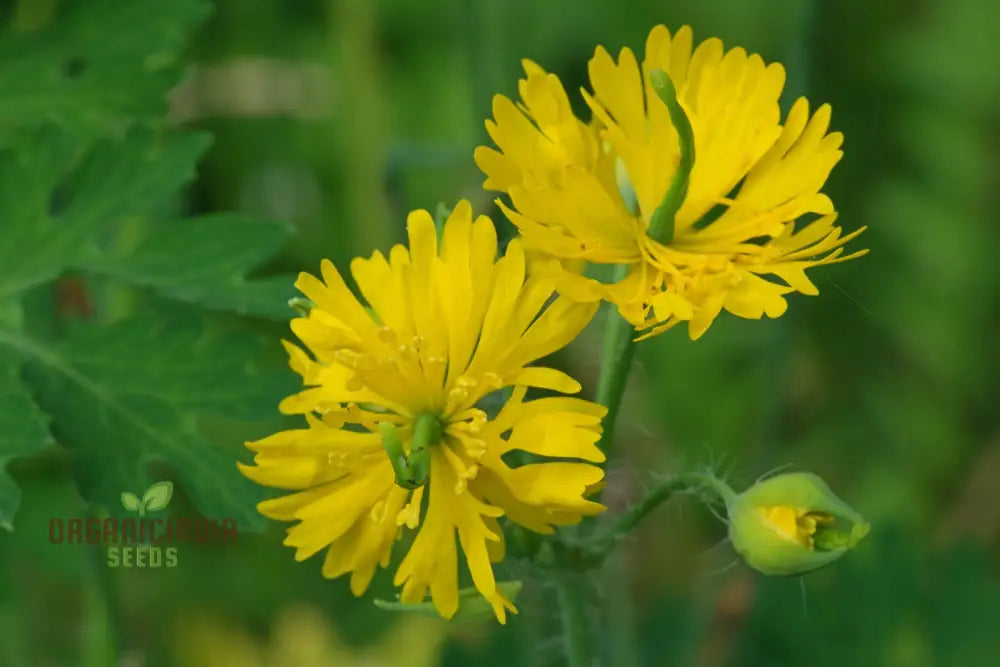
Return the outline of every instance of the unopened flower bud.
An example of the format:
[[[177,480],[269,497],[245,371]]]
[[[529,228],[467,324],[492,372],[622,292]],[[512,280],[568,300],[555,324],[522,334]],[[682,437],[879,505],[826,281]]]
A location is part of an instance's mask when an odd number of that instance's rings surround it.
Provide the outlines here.
[[[767,575],[798,575],[820,568],[836,560],[858,544],[869,532],[870,526],[862,516],[836,496],[821,478],[811,473],[798,472],[778,475],[759,482],[742,494],[729,493],[726,499],[730,539],[734,548],[751,567]]]

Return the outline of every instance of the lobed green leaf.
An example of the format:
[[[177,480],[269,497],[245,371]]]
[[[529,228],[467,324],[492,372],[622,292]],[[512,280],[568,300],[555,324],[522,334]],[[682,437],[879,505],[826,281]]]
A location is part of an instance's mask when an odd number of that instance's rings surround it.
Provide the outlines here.
[[[151,461],[164,461],[175,471],[195,505],[208,517],[236,519],[241,528],[258,529],[264,522],[254,509],[261,498],[259,488],[237,472],[234,451],[206,438],[197,427],[199,415],[221,414],[251,419],[272,414],[278,398],[291,392],[291,378],[283,373],[263,372],[252,364],[256,351],[252,340],[242,336],[217,337],[193,327],[162,326],[150,320],[135,320],[108,327],[85,326],[58,343],[39,342],[14,331],[0,330],[0,345],[16,351],[27,360],[27,379],[41,408],[51,416],[53,433],[59,443],[74,452],[76,477],[84,497],[113,509],[119,503],[121,491],[147,486],[147,467]]]
[[[14,516],[20,503],[21,495],[17,486],[5,469],[10,460],[35,453],[52,441],[48,428],[48,420],[35,403],[21,377],[18,354],[12,350],[0,348],[0,425],[0,526],[12,531]]]
[[[294,276],[278,276],[252,280],[247,278],[247,271],[267,258],[281,246],[288,234],[284,227],[275,223],[248,219],[233,214],[219,214],[171,222],[157,226],[132,250],[122,253],[96,252],[82,263],[80,267],[89,272],[107,275],[138,286],[148,286],[170,297],[205,307],[287,321],[293,314],[287,303],[295,294]]]
[[[79,137],[107,133],[135,119],[161,116],[166,107],[166,93],[179,79],[182,73],[177,60],[191,30],[205,18],[211,6],[203,0],[128,0],[88,0],[84,2],[62,2],[58,17],[44,25],[28,30],[13,26],[0,36],[0,108],[0,137],[16,129],[52,123]]]

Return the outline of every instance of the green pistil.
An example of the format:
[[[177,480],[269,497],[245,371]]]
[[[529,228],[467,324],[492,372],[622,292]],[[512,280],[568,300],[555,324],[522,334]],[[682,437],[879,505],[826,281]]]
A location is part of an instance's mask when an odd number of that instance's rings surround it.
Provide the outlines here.
[[[408,453],[399,437],[395,423],[388,421],[379,422],[379,430],[382,440],[382,444],[387,454],[395,476],[395,483],[400,487],[412,490],[424,486],[429,481],[430,467],[430,448],[440,442],[443,436],[443,424],[437,415],[430,413],[422,413],[414,420],[413,433]]]
[[[662,69],[654,69],[648,74],[653,89],[666,106],[672,123],[678,136],[680,154],[677,169],[662,201],[654,212],[646,233],[653,239],[664,244],[670,243],[673,239],[675,228],[675,217],[686,196],[695,157],[694,138],[690,122],[678,101],[675,88],[669,76]]]

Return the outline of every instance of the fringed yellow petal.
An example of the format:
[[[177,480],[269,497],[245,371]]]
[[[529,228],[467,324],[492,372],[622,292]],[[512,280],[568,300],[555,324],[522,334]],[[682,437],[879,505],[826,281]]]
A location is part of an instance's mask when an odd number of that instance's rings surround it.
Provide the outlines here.
[[[389,567],[393,545],[402,530],[417,532],[394,577],[402,603],[422,603],[427,594],[439,615],[450,619],[466,601],[457,588],[460,549],[479,595],[501,624],[515,608],[496,581],[491,566],[505,556],[499,517],[505,515],[543,533],[604,509],[585,496],[603,476],[599,467],[584,463],[544,462],[511,471],[499,458],[513,447],[544,457],[604,461],[597,444],[604,407],[580,399],[553,397],[523,403],[527,386],[563,393],[579,392],[580,383],[559,370],[529,365],[570,342],[590,321],[598,303],[582,304],[554,295],[557,281],[541,259],[530,268],[523,245],[515,239],[497,261],[497,232],[488,217],[474,218],[469,202],[458,202],[438,232],[428,211],[414,211],[407,220],[409,244],[353,261],[350,267],[364,302],[352,295],[337,270],[324,261],[321,280],[304,273],[296,284],[316,305],[291,325],[302,345],[286,343],[290,367],[303,378],[303,389],[280,403],[282,412],[304,415],[306,427],[277,433],[246,445],[255,452],[254,466],[239,465],[244,475],[259,484],[296,492],[261,503],[258,511],[276,520],[296,522],[285,537],[299,561],[327,549],[321,573],[329,579],[349,575],[351,592],[363,595],[378,567]],[[552,136],[514,156],[494,154],[486,162],[506,161],[507,179],[537,157],[559,172],[563,161],[600,162],[593,134],[573,118],[559,80],[526,63],[531,80],[522,87],[528,109]],[[513,146],[537,127],[508,101],[496,100],[499,122],[490,131],[500,144]],[[413,479],[397,477],[419,455],[429,460],[429,473]],[[514,389],[494,420],[487,418],[487,402],[509,385]],[[382,438],[383,422],[393,425],[396,439],[387,447]],[[430,437],[416,425],[429,423],[441,427]],[[606,197],[605,211],[616,210]],[[595,225],[593,216],[580,225]],[[559,269],[580,280],[579,274]]]
[[[831,107],[822,104],[811,116],[808,101],[799,98],[782,122],[779,102],[785,82],[785,69],[741,48],[726,49],[718,38],[695,44],[688,26],[674,33],[658,25],[648,35],[641,64],[630,49],[622,49],[616,58],[599,46],[587,65],[592,92],[581,91],[594,119],[586,128],[566,117],[567,101],[561,83],[532,62],[525,65],[526,78],[519,83],[520,107],[504,97],[495,100],[493,120],[486,122],[497,148],[480,148],[476,160],[486,175],[485,187],[509,194],[513,207],[501,206],[533,250],[552,257],[537,266],[555,278],[559,292],[577,301],[607,300],[615,304],[622,316],[648,337],[688,320],[691,338],[700,338],[723,309],[744,318],[778,317],[788,305],[782,295],[792,290],[814,295],[816,289],[803,272],[814,266],[859,257],[863,251],[843,255],[841,249],[855,234],[843,235],[835,221],[835,205],[821,190],[842,154],[843,135],[830,131]],[[649,78],[653,70],[667,73],[692,132],[695,156],[686,192],[673,222],[673,236],[662,244],[645,234],[674,177],[680,158],[679,140],[666,105],[652,89]],[[549,268],[582,260],[595,264],[629,264],[628,279],[604,286],[573,272]],[[757,279],[769,274],[785,284]],[[823,216],[803,224],[803,216]]]

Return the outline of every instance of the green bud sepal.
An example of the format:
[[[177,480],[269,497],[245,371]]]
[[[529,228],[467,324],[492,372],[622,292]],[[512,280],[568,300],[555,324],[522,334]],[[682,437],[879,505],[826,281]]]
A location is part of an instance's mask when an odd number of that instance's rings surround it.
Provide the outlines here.
[[[815,570],[833,562],[858,545],[870,530],[870,526],[861,515],[835,495],[821,478],[811,473],[797,472],[778,475],[757,483],[742,494],[725,494],[729,526],[729,536],[734,548],[749,566],[767,575],[796,575]]]

